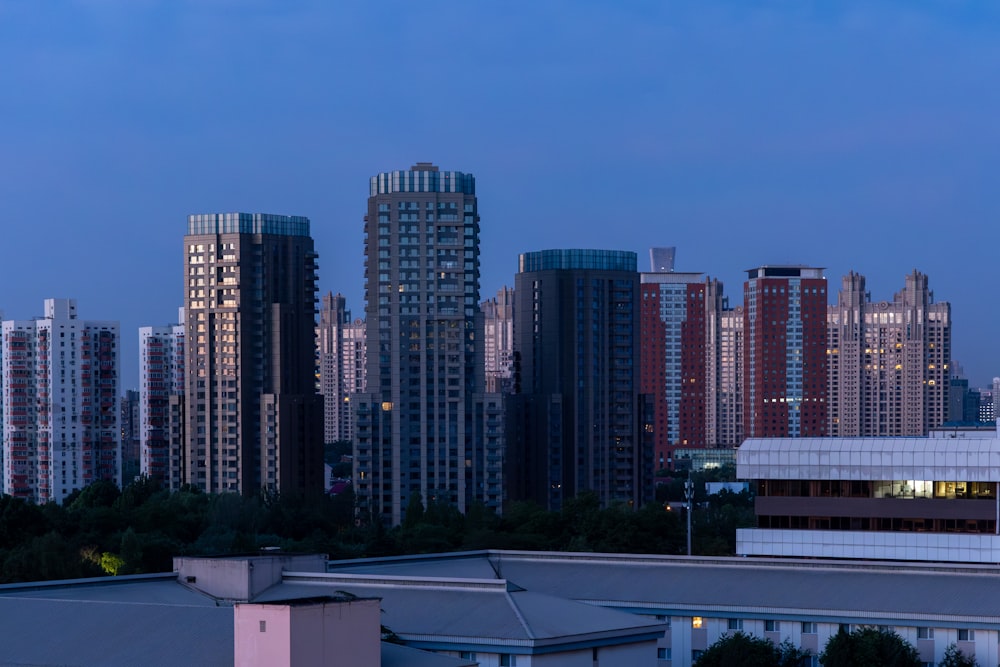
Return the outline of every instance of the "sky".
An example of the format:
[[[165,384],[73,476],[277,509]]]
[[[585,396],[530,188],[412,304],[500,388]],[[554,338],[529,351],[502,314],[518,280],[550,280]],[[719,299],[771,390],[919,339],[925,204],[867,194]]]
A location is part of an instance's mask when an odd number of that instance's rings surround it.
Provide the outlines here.
[[[677,271],[700,271],[722,280],[732,305],[741,304],[745,269],[766,264],[825,266],[832,296],[850,269],[865,274],[874,301],[889,300],[914,268],[928,274],[936,299],[952,303],[954,355],[975,387],[1000,374],[1000,310],[996,301],[1000,154],[1000,3],[940,1],[568,0],[425,0],[421,2],[290,0],[0,0],[0,309],[8,320],[39,316],[45,298],[76,298],[81,318],[121,321],[123,389],[138,386],[138,327],[173,323],[183,299],[182,252],[187,214],[239,211],[309,216],[320,261],[320,290],[344,293],[356,317],[363,314],[363,220],[370,176],[426,161],[476,175],[481,221],[482,299],[513,283],[519,252],[568,247],[634,250],[645,270],[649,246],[677,246]]]

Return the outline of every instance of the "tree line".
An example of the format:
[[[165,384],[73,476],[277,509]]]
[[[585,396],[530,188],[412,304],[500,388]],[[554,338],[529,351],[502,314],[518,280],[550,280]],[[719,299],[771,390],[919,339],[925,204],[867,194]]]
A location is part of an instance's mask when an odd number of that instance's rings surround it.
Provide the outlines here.
[[[70,496],[61,504],[36,505],[19,498],[0,496],[0,583],[172,571],[172,556],[247,553],[274,546],[288,551],[325,553],[336,559],[428,553],[453,550],[500,549],[676,554],[686,553],[686,518],[678,502],[683,488],[666,477],[659,489],[660,500],[636,511],[624,506],[601,508],[595,495],[586,493],[568,501],[560,511],[547,511],[531,503],[513,503],[499,516],[481,505],[473,505],[464,515],[449,505],[413,498],[403,525],[389,528],[380,521],[356,517],[350,489],[338,495],[207,494],[188,486],[172,493],[154,480],[141,478],[122,489],[107,481],[97,482]],[[699,479],[693,518],[693,552],[702,555],[734,555],[736,527],[753,524],[752,499],[746,494],[722,493],[716,496],[704,496]]]

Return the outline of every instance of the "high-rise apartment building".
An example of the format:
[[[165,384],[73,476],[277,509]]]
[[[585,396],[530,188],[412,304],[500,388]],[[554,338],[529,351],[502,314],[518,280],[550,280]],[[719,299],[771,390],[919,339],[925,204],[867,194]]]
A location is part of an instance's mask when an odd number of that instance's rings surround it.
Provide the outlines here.
[[[721,324],[725,302],[721,283],[700,273],[658,271],[641,274],[641,345],[640,390],[652,398],[654,409],[654,437],[656,466],[671,468],[674,448],[703,448],[721,445],[719,401]]]
[[[158,480],[171,490],[177,490],[186,481],[182,476],[184,413],[186,326],[182,323],[186,320],[183,308],[179,310],[178,319],[181,323],[165,326],[139,328],[140,369],[139,414],[140,468],[143,475]]]
[[[381,173],[371,179],[365,227],[366,284],[367,391],[351,400],[357,407],[354,458],[354,486],[360,514],[400,523],[414,493],[426,501],[451,503],[463,512],[476,500],[497,511],[503,503],[503,441],[501,396],[485,392],[483,318],[479,306],[479,221],[474,175],[453,171],[442,171],[429,163],[419,163],[409,170]]]
[[[640,344],[638,339],[640,288],[635,253],[609,250],[547,250],[522,254],[515,282],[515,385],[517,393],[511,400],[507,461],[510,499],[530,499],[549,509],[557,509],[580,492],[593,491],[604,506],[621,503],[637,506],[650,499],[653,488],[653,403],[639,391]]]
[[[140,434],[139,430],[140,396],[138,390],[126,390],[120,399],[120,418],[122,462],[122,484],[126,485],[140,475]]]
[[[283,492],[318,491],[323,485],[322,438],[322,400],[316,390],[316,258],[307,218],[265,214],[227,213],[189,216],[184,245],[186,355],[184,448],[181,453],[182,478],[188,483],[207,492],[254,492],[264,489]]]
[[[743,305],[722,311],[718,350],[719,366],[718,411],[719,417],[719,445],[725,447],[734,447],[740,445],[744,438],[744,428],[743,423],[745,398],[744,391],[744,330],[745,318]]]
[[[320,389],[324,402],[324,439],[326,443],[354,440],[354,420],[350,396],[363,393],[366,389],[366,342],[365,321],[360,319],[352,320],[343,295],[328,293],[321,299],[320,324],[317,330],[317,337],[319,357]]]
[[[744,428],[746,437],[822,436],[827,434],[827,379],[826,282],[821,269],[798,266],[764,266],[748,270],[748,279],[744,286]]]
[[[122,469],[119,395],[119,324],[111,321],[86,321],[78,319],[76,301],[71,299],[47,299],[44,303],[44,317],[25,321],[3,321],[0,349],[2,359],[3,433],[3,487],[5,493],[39,503],[63,501],[71,492],[103,478],[121,484]]]
[[[487,391],[492,392],[509,393],[512,387],[513,365],[513,337],[514,327],[513,312],[514,292],[512,288],[505,286],[499,289],[495,297],[482,302],[481,307],[484,317],[484,339],[486,382]]]
[[[891,301],[872,302],[863,275],[852,272],[843,278],[837,304],[829,306],[827,314],[829,372],[828,405],[829,434],[836,436],[906,436],[923,435],[948,420],[950,384],[951,344],[950,305],[946,302],[935,302],[926,275],[915,271],[906,276],[904,288]]]

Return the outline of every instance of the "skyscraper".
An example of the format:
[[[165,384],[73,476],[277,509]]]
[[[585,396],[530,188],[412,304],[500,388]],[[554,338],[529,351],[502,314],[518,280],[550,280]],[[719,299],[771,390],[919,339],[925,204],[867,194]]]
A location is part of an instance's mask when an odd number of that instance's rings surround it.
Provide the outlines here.
[[[140,475],[140,433],[139,429],[140,395],[138,390],[126,390],[120,399],[120,436],[122,456],[122,485],[127,484]]]
[[[307,218],[264,214],[227,213],[189,216],[184,252],[186,348],[185,425],[181,466],[185,482],[208,492],[305,491],[322,489],[322,403],[315,386],[316,258]]]
[[[659,271],[654,263],[653,271],[641,273],[641,337],[642,349],[640,373],[641,391],[651,396],[654,408],[654,442],[657,467],[671,467],[674,447],[701,448],[721,445],[719,402],[721,319],[725,304],[721,282],[697,273]]]
[[[634,252],[603,250],[549,250],[522,254],[515,282],[515,383],[517,394],[511,400],[508,446],[509,493],[512,500],[528,499],[555,510],[582,491],[593,491],[604,506],[625,503],[637,506],[649,499],[653,490],[652,406],[639,391],[639,276]]]
[[[744,428],[743,424],[745,399],[744,380],[744,330],[745,318],[743,305],[722,311],[719,344],[719,390],[718,397],[719,429],[719,445],[726,447],[734,447],[740,445],[744,438]]]
[[[363,393],[366,389],[366,344],[364,320],[359,319],[352,321],[350,311],[346,309],[346,300],[344,295],[328,293],[321,300],[320,323],[317,332],[319,351],[320,392],[324,400],[324,439],[327,443],[354,440],[354,420],[350,401],[352,395]]]
[[[367,392],[356,397],[354,484],[360,514],[400,523],[413,495],[419,493],[423,500],[451,503],[463,512],[477,500],[498,511],[502,505],[502,435],[500,395],[485,393],[483,318],[479,306],[479,220],[474,175],[453,171],[441,171],[429,163],[419,163],[409,170],[384,173],[372,177],[365,226],[366,286]]]
[[[904,288],[891,301],[872,302],[863,276],[852,271],[843,278],[837,304],[829,306],[827,314],[829,374],[828,406],[829,434],[837,436],[919,436],[948,420],[951,353],[950,305],[946,302],[935,303],[925,275],[915,271],[906,276]]]
[[[161,481],[167,489],[176,490],[185,482],[182,473],[184,419],[185,365],[186,320],[183,308],[178,311],[178,324],[154,327],[140,327],[139,332],[140,367],[139,412],[140,469],[147,477]]]
[[[47,299],[44,303],[44,317],[25,321],[3,321],[0,351],[2,357],[3,433],[3,481],[5,493],[39,503],[63,501],[71,492],[103,478],[121,484],[122,469],[119,400],[119,326],[117,322],[78,320],[75,299]]]
[[[826,282],[821,269],[798,266],[764,266],[748,271],[748,279],[744,286],[744,384],[745,388],[744,425],[746,437],[823,436],[827,431],[827,379]]]

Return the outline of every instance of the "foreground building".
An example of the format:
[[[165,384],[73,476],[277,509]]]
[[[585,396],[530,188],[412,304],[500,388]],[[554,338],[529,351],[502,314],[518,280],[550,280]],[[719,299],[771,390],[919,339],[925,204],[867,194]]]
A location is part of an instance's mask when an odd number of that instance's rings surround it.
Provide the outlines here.
[[[206,492],[319,491],[323,485],[322,401],[315,388],[316,259],[308,218],[267,214],[225,213],[189,216],[184,245],[186,355],[184,444],[181,459],[183,481]]]
[[[637,506],[650,499],[653,487],[652,407],[639,388],[639,276],[634,252],[572,249],[522,253],[515,281],[515,313],[516,395],[511,400],[507,457],[511,500],[532,500],[550,510],[559,510],[565,501],[585,490],[593,491],[605,507],[618,502]]]
[[[273,655],[293,637],[305,653],[338,636],[342,655],[366,656],[351,664],[374,664],[372,618],[394,634],[405,646],[381,646],[382,667],[500,667],[689,667],[710,645],[729,632],[741,631],[777,642],[787,641],[811,653],[813,666],[828,640],[840,630],[869,624],[890,629],[912,644],[925,664],[937,664],[951,643],[984,666],[1000,662],[1000,601],[983,592],[1000,583],[1000,569],[992,565],[689,557],[649,555],[491,551],[325,562],[324,556],[275,554],[216,558],[176,558],[172,573],[0,586],[0,621],[5,629],[4,660],[15,665],[253,665],[240,660]],[[59,623],[61,641],[51,642],[51,623]]]
[[[463,512],[477,501],[498,512],[503,504],[503,442],[501,396],[485,391],[483,316],[479,308],[479,220],[474,175],[455,171],[442,171],[428,163],[419,163],[409,170],[384,173],[372,177],[365,224],[367,391],[352,398],[356,414],[353,482],[360,514],[399,524],[412,497],[452,504]]]
[[[1000,482],[1000,439],[996,430],[944,429],[923,438],[854,438],[748,439],[737,451],[737,477],[754,482],[757,527],[737,530],[737,553],[742,555],[994,563],[1000,562],[1000,505],[997,501]]]
[[[33,320],[3,322],[0,349],[2,366],[3,444],[3,493],[40,503],[61,502],[72,492],[99,480],[109,480],[121,485],[122,465],[119,390],[119,326],[117,322],[79,320],[75,299],[47,299],[44,303],[44,316]]]

